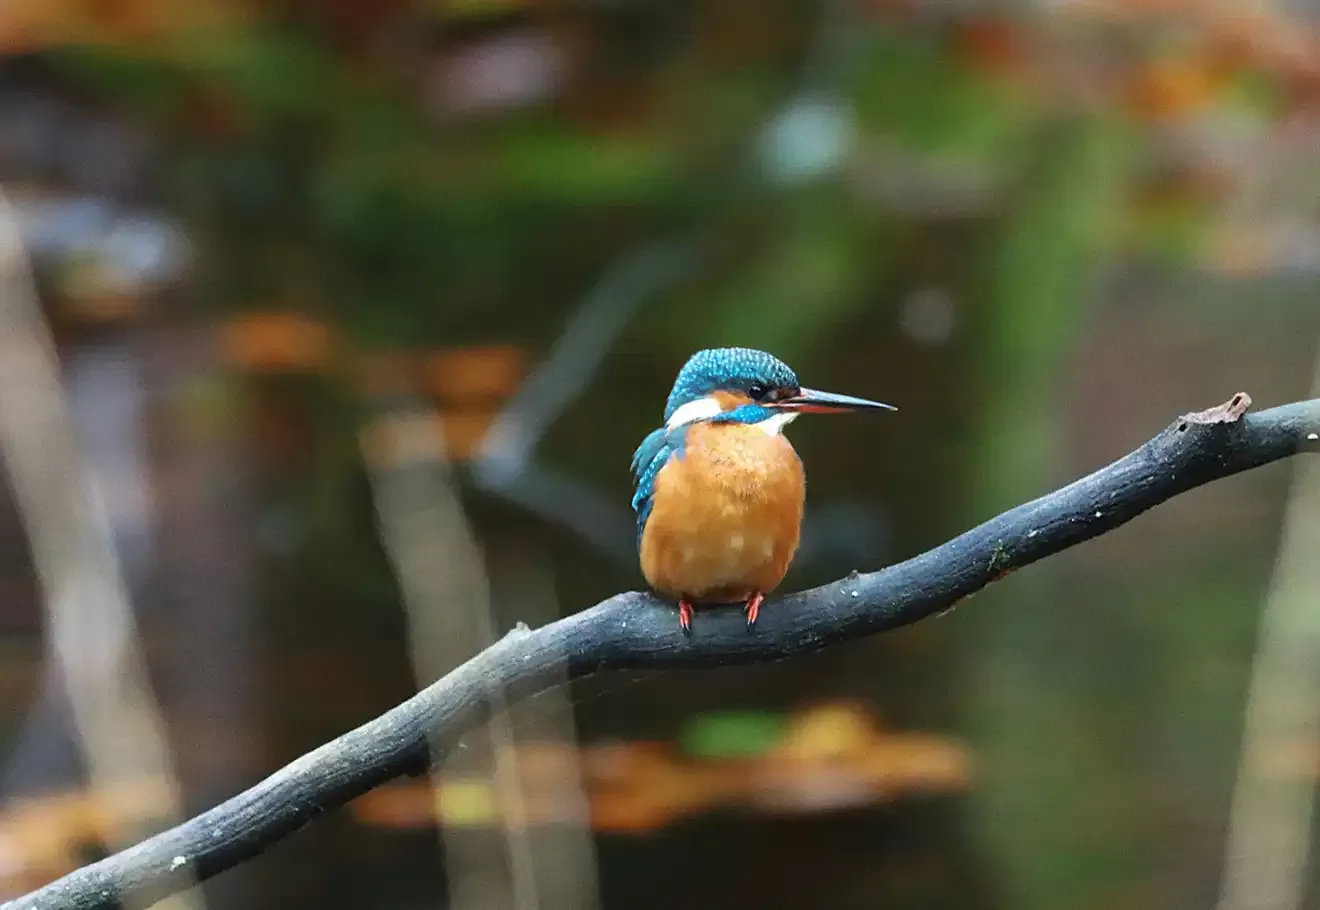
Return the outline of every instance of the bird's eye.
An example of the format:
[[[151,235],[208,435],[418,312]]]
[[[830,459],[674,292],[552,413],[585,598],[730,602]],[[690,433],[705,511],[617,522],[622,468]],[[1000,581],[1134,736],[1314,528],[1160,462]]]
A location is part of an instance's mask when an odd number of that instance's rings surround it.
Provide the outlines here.
[[[761,401],[765,399],[770,392],[765,386],[758,384],[754,384],[748,388],[748,395],[755,401]]]

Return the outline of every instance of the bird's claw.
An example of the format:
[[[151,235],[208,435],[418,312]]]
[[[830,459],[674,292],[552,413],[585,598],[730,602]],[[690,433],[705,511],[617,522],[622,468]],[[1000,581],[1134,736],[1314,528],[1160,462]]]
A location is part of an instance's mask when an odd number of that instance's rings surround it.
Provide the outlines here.
[[[692,614],[693,612],[691,602],[684,599],[679,602],[679,621],[682,632],[686,635],[691,635]]]
[[[749,630],[754,626],[759,616],[759,611],[764,599],[764,594],[757,592],[745,603],[746,623]]]

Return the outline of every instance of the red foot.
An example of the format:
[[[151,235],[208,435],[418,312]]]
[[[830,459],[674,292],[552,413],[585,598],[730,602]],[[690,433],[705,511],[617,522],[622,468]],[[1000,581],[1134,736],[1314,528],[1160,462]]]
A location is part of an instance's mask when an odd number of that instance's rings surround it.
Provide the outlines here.
[[[756,591],[746,603],[745,607],[747,627],[751,629],[756,622],[759,615],[759,611],[764,599],[764,595]]]
[[[693,610],[691,602],[686,598],[682,598],[679,603],[679,618],[680,626],[684,634],[690,634],[692,620]]]

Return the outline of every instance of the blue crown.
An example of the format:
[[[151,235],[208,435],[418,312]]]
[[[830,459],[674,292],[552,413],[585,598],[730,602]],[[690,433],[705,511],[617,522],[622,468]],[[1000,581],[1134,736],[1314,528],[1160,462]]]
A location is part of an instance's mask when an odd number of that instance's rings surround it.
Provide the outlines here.
[[[664,418],[666,424],[677,409],[716,390],[729,390],[746,391],[757,384],[769,388],[798,388],[800,384],[795,373],[784,363],[770,354],[759,350],[744,348],[719,348],[699,351],[690,358],[679,373],[666,403]]]

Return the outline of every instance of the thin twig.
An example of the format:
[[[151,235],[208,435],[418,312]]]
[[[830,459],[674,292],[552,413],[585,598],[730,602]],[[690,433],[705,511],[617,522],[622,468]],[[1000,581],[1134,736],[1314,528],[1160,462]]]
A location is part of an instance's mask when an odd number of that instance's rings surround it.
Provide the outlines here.
[[[447,743],[488,716],[490,689],[504,686],[512,703],[567,677],[581,677],[603,669],[703,667],[771,661],[903,626],[940,614],[1007,573],[1112,530],[1174,496],[1201,485],[1305,451],[1320,451],[1320,398],[1245,415],[1250,399],[1241,393],[1223,405],[1182,417],[1134,452],[1071,485],[1005,513],[928,552],[873,574],[854,574],[831,584],[769,601],[756,628],[749,633],[737,608],[699,612],[691,639],[680,634],[673,606],[643,593],[627,592],[536,630],[518,628],[400,706],[296,760],[257,785],[193,819],[118,854],[85,867],[6,906],[11,910],[111,908],[124,897],[161,897],[189,884],[191,874],[204,879],[249,859],[321,814],[429,761],[428,743]]]

